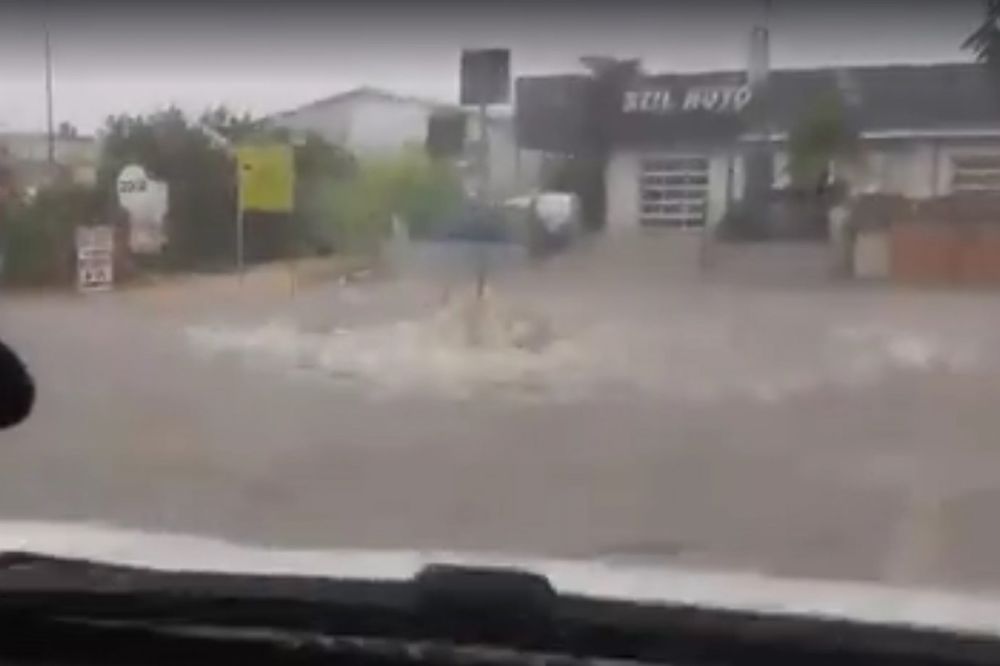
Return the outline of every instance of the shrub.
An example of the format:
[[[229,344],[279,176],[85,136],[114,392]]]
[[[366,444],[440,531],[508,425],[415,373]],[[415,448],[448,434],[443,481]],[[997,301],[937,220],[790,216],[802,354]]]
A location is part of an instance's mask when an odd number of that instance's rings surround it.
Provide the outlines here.
[[[287,222],[289,227],[288,235],[289,253],[296,255],[313,252],[325,252],[333,249],[327,226],[330,209],[330,191],[333,184],[352,178],[356,175],[358,167],[355,157],[344,148],[330,144],[317,134],[310,133],[295,151],[296,186],[295,199],[295,211]]]
[[[330,183],[323,196],[321,204],[326,222],[326,235],[332,246],[340,251],[367,254],[377,254],[383,240],[391,230],[393,214],[404,220],[411,235],[417,237],[426,236],[462,202],[462,190],[458,178],[447,162],[433,160],[417,149],[406,149],[393,158],[372,160],[362,163],[352,177]]]
[[[5,283],[21,285],[64,285],[72,283],[75,275],[75,230],[77,226],[93,224],[101,220],[101,203],[98,191],[88,187],[73,185],[43,189],[30,201],[14,199],[7,202],[0,216],[0,242],[3,248],[3,278]]]
[[[861,148],[858,131],[853,122],[846,104],[839,94],[833,93],[819,97],[802,117],[798,118],[790,133],[788,150],[789,154],[788,173],[795,189],[819,192],[823,189],[830,174],[830,166],[835,163],[850,164],[859,158]]]
[[[269,128],[247,116],[235,116],[222,107],[204,113],[197,124],[190,121],[176,108],[146,116],[120,116],[107,119],[100,173],[101,187],[109,207],[115,203],[114,181],[124,164],[139,163],[154,177],[166,181],[169,187],[168,242],[163,261],[172,268],[231,268],[235,260],[236,228],[236,190],[235,165],[222,142],[211,139],[202,128],[210,127],[218,134],[235,143],[251,140],[290,141],[290,133],[280,128]],[[302,144],[295,147],[296,193],[293,213],[244,212],[245,258],[249,262],[303,254],[327,244],[324,202],[330,182],[348,177],[356,169],[351,153],[328,143],[316,134],[308,134]]]
[[[215,145],[177,109],[169,109],[149,116],[118,116],[107,119],[98,181],[106,209],[111,210],[116,204],[115,179],[123,166],[130,163],[140,163],[152,177],[166,181],[169,187],[169,211],[167,221],[168,242],[164,258],[171,267],[184,268],[231,261],[235,239],[235,172],[231,160],[222,148]]]

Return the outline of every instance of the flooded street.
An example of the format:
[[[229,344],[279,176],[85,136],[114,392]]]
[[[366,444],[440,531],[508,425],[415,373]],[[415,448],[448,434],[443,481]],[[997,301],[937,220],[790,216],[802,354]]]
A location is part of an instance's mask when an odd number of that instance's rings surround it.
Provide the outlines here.
[[[8,296],[0,305],[0,331],[28,360],[40,386],[34,418],[0,440],[0,513],[5,518],[83,520],[142,528],[211,534],[248,542],[286,546],[463,549],[648,560],[786,575],[1000,588],[1000,542],[989,519],[1000,507],[1000,301],[991,293],[904,290],[810,279],[749,279],[724,256],[709,276],[700,272],[688,242],[660,238],[632,244],[590,243],[538,266],[506,270],[491,280],[491,299],[511,329],[531,321],[539,340],[474,348],[462,344],[439,280],[419,278],[368,281],[273,287],[259,298],[254,278],[199,298],[197,280],[166,298],[152,289],[89,296]]]

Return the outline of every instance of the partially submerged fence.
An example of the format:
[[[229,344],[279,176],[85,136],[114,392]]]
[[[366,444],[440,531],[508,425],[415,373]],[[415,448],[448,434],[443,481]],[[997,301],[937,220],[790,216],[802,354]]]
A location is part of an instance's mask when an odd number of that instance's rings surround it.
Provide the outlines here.
[[[964,193],[923,200],[912,200],[892,195],[870,195],[859,198],[854,204],[848,224],[852,238],[852,269],[856,276],[874,278],[886,277],[904,283],[971,285],[1000,285],[1000,195],[981,193]]]

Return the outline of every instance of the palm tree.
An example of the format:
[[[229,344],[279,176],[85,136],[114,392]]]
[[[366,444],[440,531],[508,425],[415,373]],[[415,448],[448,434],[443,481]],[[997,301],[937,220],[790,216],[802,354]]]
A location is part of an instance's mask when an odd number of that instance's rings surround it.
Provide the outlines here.
[[[827,184],[831,168],[853,165],[860,155],[860,139],[857,129],[851,121],[846,104],[838,92],[819,97],[810,109],[797,120],[790,133],[788,149],[789,153],[788,171],[793,187],[804,192],[821,193]]]
[[[982,23],[966,40],[963,44],[963,48],[974,51],[979,61],[994,68],[1000,69],[1000,0],[986,0],[986,14]]]

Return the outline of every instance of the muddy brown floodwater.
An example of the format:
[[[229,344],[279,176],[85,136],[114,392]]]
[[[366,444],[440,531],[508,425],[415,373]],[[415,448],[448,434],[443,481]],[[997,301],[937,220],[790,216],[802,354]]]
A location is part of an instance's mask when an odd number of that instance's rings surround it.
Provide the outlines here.
[[[781,574],[986,588],[1000,586],[1000,537],[991,527],[1000,503],[1000,300],[994,294],[912,290],[828,281],[814,247],[786,247],[761,261],[722,254],[711,274],[701,273],[688,237],[668,234],[633,243],[587,243],[542,265],[499,271],[490,285],[499,303],[543,320],[552,338],[538,346],[500,345],[472,348],[443,333],[441,283],[423,276],[347,284],[311,282],[286,295],[251,278],[238,290],[205,291],[194,278],[164,300],[154,290],[87,297],[9,296],[0,301],[0,333],[27,357],[40,386],[37,414],[21,428],[0,434],[0,514],[8,518],[79,520],[196,533],[282,546],[443,548],[650,560]]]

